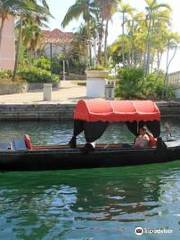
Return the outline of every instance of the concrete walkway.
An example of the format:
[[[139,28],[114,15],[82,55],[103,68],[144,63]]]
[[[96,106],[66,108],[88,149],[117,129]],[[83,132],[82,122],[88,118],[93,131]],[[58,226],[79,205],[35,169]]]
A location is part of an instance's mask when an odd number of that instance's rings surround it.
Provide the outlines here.
[[[52,101],[48,103],[60,103],[64,104],[69,103],[76,103],[78,99],[85,98],[86,94],[86,87],[84,86],[78,86],[76,81],[63,81],[62,80],[60,89],[56,90],[53,90],[52,95]],[[40,91],[35,91],[26,93],[12,94],[4,95],[0,95],[0,104],[6,104],[29,103],[40,104],[47,103],[46,101],[43,101],[43,90],[38,90]]]

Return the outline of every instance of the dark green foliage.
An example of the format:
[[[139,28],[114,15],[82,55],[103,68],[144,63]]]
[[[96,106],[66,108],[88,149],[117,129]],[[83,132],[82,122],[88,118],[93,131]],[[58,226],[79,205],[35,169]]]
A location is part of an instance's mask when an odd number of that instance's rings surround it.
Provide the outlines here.
[[[52,73],[51,75],[51,63],[49,59],[45,57],[42,56],[33,60],[30,66],[26,64],[25,66],[19,68],[18,75],[28,82],[35,83],[45,83],[49,82],[56,83],[59,81],[59,75],[54,74]]]
[[[51,61],[49,58],[45,57],[41,56],[43,57],[38,58],[33,61],[33,65],[37,67],[48,71],[52,71],[53,75],[54,74],[62,75],[63,71],[63,62],[64,58],[62,57],[56,56],[52,58],[52,64],[51,66]],[[67,74],[72,73],[80,74],[84,74],[86,69],[86,65],[85,63],[81,63],[78,59],[71,58],[67,60],[65,60],[65,69]]]
[[[34,60],[33,65],[36,67],[40,68],[44,70],[50,71],[51,69],[51,63],[49,59],[42,56],[43,57],[40,57]]]
[[[118,73],[118,81],[116,91],[116,95],[117,97],[121,97],[125,99],[142,98],[143,96],[141,92],[142,92],[142,87],[143,83],[144,73],[142,69],[138,68],[121,68]]]
[[[162,72],[158,71],[160,72],[155,72],[147,75],[144,82],[143,89],[143,93],[146,98],[146,96],[152,99],[161,99],[165,98],[168,99],[172,99],[174,96],[174,91],[172,87],[170,86],[166,86],[166,88],[164,84],[165,76]]]
[[[35,83],[35,82],[40,83],[45,83],[49,82],[56,83],[59,81],[59,76],[54,74],[51,74],[51,72],[34,66],[30,66],[32,67],[26,67],[19,70],[18,75],[19,75],[25,80],[28,82]]]
[[[0,79],[10,79],[12,76],[12,71],[8,70],[0,70]]]
[[[81,75],[85,74],[86,66],[87,68],[85,61],[84,63],[79,61],[77,58],[77,60],[75,59],[70,59],[69,62],[69,72],[77,74],[83,74]]]
[[[145,77],[143,70],[143,69],[139,68],[135,68],[131,67],[133,68],[121,68],[118,73],[118,81],[116,87],[116,96],[125,99],[154,99],[152,100],[162,99],[165,91],[167,99],[173,98],[174,96],[173,90],[171,86],[169,86],[165,88],[164,84],[164,80],[165,76],[162,72],[155,72],[150,74]]]

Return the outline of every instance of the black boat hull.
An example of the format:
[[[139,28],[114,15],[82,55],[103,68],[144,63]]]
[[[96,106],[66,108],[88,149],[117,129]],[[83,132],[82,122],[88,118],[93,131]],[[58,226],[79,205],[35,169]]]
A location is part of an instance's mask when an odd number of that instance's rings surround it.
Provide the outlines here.
[[[110,167],[142,164],[155,163],[165,162],[180,159],[180,146],[171,146],[164,149],[155,148],[151,149],[137,149],[129,148],[131,149],[111,148],[105,149],[101,148],[89,153],[84,153],[79,149],[62,148],[58,149],[47,149],[19,151],[0,151],[0,171],[18,171],[25,170],[23,171],[44,170],[69,169],[82,168]]]

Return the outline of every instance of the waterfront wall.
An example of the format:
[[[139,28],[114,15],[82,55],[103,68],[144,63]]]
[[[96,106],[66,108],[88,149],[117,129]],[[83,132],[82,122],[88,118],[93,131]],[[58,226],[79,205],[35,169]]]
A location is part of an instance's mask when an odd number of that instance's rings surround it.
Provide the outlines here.
[[[63,121],[72,120],[73,118],[73,112],[75,105],[76,104],[71,104],[49,103],[38,103],[36,104],[0,104],[0,120],[33,120],[52,120]],[[159,107],[161,112],[161,116],[164,117],[176,118],[180,118],[180,102],[156,102]]]
[[[62,121],[71,120],[73,115],[74,104],[54,104],[56,103],[48,104],[43,103],[41,104],[0,104],[0,120],[57,120]]]
[[[162,102],[157,102],[157,104],[159,108],[161,113],[161,117],[166,118],[180,118],[180,102],[178,101],[170,101],[168,102],[164,101],[160,101]]]

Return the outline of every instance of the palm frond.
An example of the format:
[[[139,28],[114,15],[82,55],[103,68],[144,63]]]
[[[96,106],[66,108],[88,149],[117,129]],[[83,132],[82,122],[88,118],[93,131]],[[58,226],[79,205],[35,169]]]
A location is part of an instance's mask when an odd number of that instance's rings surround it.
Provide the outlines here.
[[[78,19],[80,16],[81,14],[82,16],[82,9],[80,5],[79,4],[75,4],[71,6],[68,10],[61,24],[63,28],[67,26],[74,18]]]

